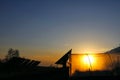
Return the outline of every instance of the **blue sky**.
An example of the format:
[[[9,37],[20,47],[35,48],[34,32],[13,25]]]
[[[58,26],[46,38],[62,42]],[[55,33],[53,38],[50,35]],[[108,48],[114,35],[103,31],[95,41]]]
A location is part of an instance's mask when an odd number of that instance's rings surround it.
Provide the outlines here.
[[[0,56],[3,57],[7,52],[9,48],[19,49],[22,56],[30,58],[34,58],[34,56],[41,56],[36,58],[38,59],[44,59],[44,57],[55,58],[53,61],[57,59],[70,49],[72,48],[73,49],[73,53],[90,52],[103,52],[119,45],[120,41],[119,35],[120,33],[120,2],[119,0],[0,0]]]

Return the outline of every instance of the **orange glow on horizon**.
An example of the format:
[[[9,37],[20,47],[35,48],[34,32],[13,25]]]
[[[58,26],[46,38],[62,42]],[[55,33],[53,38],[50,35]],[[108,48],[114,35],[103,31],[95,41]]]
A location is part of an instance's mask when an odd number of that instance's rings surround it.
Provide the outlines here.
[[[98,54],[73,54],[72,57],[72,72],[73,74],[76,70],[84,72],[85,71],[90,71],[88,70],[92,71],[101,70],[99,71],[103,70],[107,70],[111,68],[109,67],[108,67],[111,63],[111,62],[107,54],[103,54],[102,53]]]
[[[92,54],[96,52],[90,51],[86,51],[82,53],[88,54]]]

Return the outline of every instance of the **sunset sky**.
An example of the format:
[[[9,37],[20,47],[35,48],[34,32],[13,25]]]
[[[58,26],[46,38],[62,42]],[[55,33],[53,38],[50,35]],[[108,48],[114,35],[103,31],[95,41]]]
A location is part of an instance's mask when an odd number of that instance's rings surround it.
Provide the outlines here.
[[[103,52],[108,50],[117,46],[119,46],[120,42],[120,0],[0,0],[0,58],[4,58],[5,54],[6,55],[9,48],[18,49],[20,52],[20,56],[23,57],[39,60],[43,61],[43,64],[50,64],[56,61],[66,52],[70,49],[72,48],[73,49],[73,53],[94,52]]]

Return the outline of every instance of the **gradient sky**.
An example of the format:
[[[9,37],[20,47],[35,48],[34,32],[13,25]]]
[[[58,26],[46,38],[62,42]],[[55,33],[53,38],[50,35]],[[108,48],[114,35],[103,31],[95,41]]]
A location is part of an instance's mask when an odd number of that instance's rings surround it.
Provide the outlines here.
[[[20,55],[23,57],[40,60],[43,61],[43,64],[50,64],[58,59],[66,52],[70,49],[72,48],[73,49],[73,53],[90,52],[103,52],[108,50],[117,46],[119,46],[120,40],[120,0],[0,0],[0,57],[2,58],[6,55],[9,48],[17,49],[20,51]]]

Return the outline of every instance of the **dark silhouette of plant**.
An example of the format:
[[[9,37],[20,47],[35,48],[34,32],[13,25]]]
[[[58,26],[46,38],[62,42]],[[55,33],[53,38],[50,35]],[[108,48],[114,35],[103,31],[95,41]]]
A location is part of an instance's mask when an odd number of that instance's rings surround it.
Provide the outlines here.
[[[19,57],[19,51],[17,50],[15,50],[11,48],[8,50],[8,54],[6,56],[6,60],[8,60],[14,57]]]

